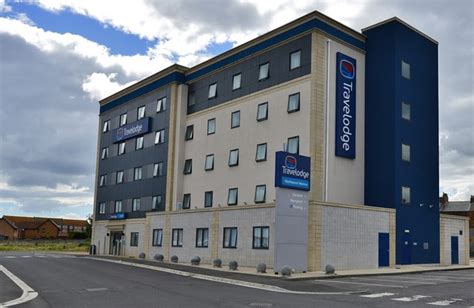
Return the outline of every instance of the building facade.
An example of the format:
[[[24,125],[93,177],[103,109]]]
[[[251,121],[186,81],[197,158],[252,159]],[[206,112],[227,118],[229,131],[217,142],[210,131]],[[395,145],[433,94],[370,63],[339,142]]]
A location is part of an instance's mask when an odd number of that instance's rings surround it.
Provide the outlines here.
[[[359,33],[317,12],[313,12],[192,68],[174,65],[100,101],[96,187],[93,232],[93,241],[98,253],[134,256],[144,253],[149,260],[160,254],[167,260],[175,254],[182,263],[197,255],[207,264],[218,258],[224,261],[236,260],[243,266],[253,266],[262,262],[273,268],[277,254],[275,249],[276,229],[299,227],[276,225],[277,189],[275,185],[275,152],[283,150],[292,155],[311,157],[311,177],[307,205],[307,225],[304,238],[306,249],[306,270],[319,270],[332,263],[337,269],[368,268],[408,263],[439,263],[439,213],[429,203],[437,198],[438,175],[415,174],[416,170],[437,166],[437,101],[437,43],[399,20],[392,19]],[[387,74],[390,91],[384,109],[376,105],[383,90],[377,77],[377,63],[387,50],[380,50],[386,43],[377,33],[393,38],[392,27],[401,33],[394,44],[416,42],[433,53],[419,69],[417,62],[421,54],[411,50],[407,58],[401,51],[391,56]],[[407,86],[400,83],[402,62],[416,84],[409,86],[410,99],[422,98],[425,107],[413,107],[412,132],[388,119],[401,113],[399,92]],[[431,215],[426,216],[427,233],[414,223],[414,215],[420,215],[418,204],[422,199]],[[411,258],[405,263],[400,239],[405,229],[411,230],[414,239],[409,245]],[[400,146],[406,143],[414,148],[410,169],[402,169]],[[434,61],[428,84],[419,84],[424,66]],[[406,194],[412,198],[402,204],[401,187],[412,188]],[[388,157],[373,157],[383,151],[391,151]],[[419,160],[432,148],[436,153]],[[376,132],[389,132],[381,140]],[[414,240],[425,250],[419,254]],[[437,236],[427,232],[436,227]],[[417,115],[425,108],[429,114]],[[377,118],[379,111],[385,118]]]

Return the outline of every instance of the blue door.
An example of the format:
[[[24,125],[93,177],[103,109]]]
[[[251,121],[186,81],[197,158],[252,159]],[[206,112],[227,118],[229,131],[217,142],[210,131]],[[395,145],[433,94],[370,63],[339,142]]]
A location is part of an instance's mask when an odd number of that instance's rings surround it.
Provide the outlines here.
[[[402,260],[401,264],[411,264],[412,262],[412,244],[411,235],[412,234],[404,232],[402,238]]]
[[[451,263],[454,264],[459,264],[459,254],[458,237],[456,236],[451,236]]]
[[[379,267],[389,266],[389,233],[379,233],[378,240],[378,259]]]

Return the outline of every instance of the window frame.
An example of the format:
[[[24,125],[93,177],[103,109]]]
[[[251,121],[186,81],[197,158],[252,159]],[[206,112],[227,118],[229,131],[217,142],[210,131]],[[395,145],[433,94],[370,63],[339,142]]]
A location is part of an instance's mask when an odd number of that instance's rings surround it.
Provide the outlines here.
[[[401,76],[406,79],[409,80],[411,80],[411,67],[410,63],[406,62],[403,60],[401,60]],[[409,74],[404,74],[404,68],[406,68],[408,69],[407,73]]]
[[[292,113],[300,111],[301,100],[301,96],[300,92],[296,92],[294,93],[293,93],[288,96],[288,100],[287,111],[289,114]],[[298,98],[297,103],[297,107],[293,109],[290,109],[290,106],[291,98],[297,96]]]
[[[154,163],[153,168],[153,177],[159,177],[164,176],[164,162],[161,161],[159,162]]]
[[[213,191],[207,191],[203,194],[205,194],[204,199],[204,207],[206,208],[213,207]],[[208,199],[207,198],[208,195],[210,195],[210,206],[207,202]]]
[[[290,52],[289,57],[289,70],[291,71],[296,69],[301,68],[302,64],[301,66],[302,51],[303,50],[299,49],[292,52]],[[299,55],[299,62],[298,66],[292,67],[292,56],[298,53]]]
[[[192,159],[186,159],[184,165],[183,174],[186,175],[192,174]]]
[[[216,98],[218,93],[217,92],[217,82],[215,82],[210,84],[209,83],[208,90],[208,99],[211,99]],[[213,87],[214,85],[214,89],[212,97],[211,95],[211,87]]]
[[[138,247],[139,243],[139,232],[130,232],[130,247]]]
[[[127,113],[124,113],[120,115],[119,120],[119,127],[125,126],[127,124],[127,120],[128,116]]]
[[[123,209],[123,201],[121,200],[115,200],[114,205],[114,213],[122,213]],[[117,209],[119,206],[120,211],[117,211]]]
[[[411,146],[409,144],[401,143],[401,159],[403,162],[407,162],[407,163],[411,162]],[[407,157],[404,156],[405,152],[407,155]],[[407,152],[403,151],[406,150],[407,150]]]
[[[122,170],[120,170],[116,172],[116,184],[120,184],[124,183],[124,171]],[[119,174],[121,174],[121,179],[119,176]],[[122,181],[119,181],[119,177],[121,180]]]
[[[196,99],[195,94],[195,92],[193,91],[191,92],[189,92],[188,95],[187,105],[188,107],[193,106],[196,104],[195,97]]]
[[[109,152],[109,147],[103,147],[101,151],[101,160],[103,160],[107,159],[109,155],[108,156]]]
[[[213,154],[208,154],[207,156],[206,154],[205,163],[204,170],[206,171],[210,171],[214,170],[214,165],[215,155]],[[208,159],[211,158],[212,158],[212,163],[210,164],[212,164],[210,168],[208,168]]]
[[[238,149],[233,149],[229,151],[228,166],[230,167],[234,167],[239,165],[239,149],[237,148]],[[232,153],[235,153],[233,152],[237,152],[237,153],[236,161],[233,164],[231,160],[232,156]]]
[[[166,111],[167,109],[167,96],[165,96],[158,99],[157,100],[157,104],[156,113],[161,113]]]
[[[238,245],[238,227],[224,227],[223,230],[223,245],[222,247],[226,249],[236,249]],[[232,246],[232,234],[234,230],[235,232],[235,242]],[[229,240],[226,246],[226,231],[229,231]]]
[[[142,166],[138,166],[140,167],[134,167],[134,181],[139,181],[143,179],[143,173]],[[137,177],[137,176],[137,171],[139,175],[139,177]]]
[[[259,70],[258,81],[262,81],[266,80],[270,78],[270,70],[269,61],[268,61],[261,64],[259,64]],[[267,73],[265,77],[261,77],[262,68],[265,66],[267,66]]]
[[[110,118],[109,120],[105,120],[103,123],[102,132],[103,133],[109,132],[111,130],[110,125],[111,123]]]
[[[234,188],[229,188],[228,191],[227,205],[230,206],[234,206],[238,204],[238,188],[236,187],[232,187]],[[235,191],[235,202],[231,203],[230,201],[231,193],[232,192]]]
[[[172,230],[171,247],[183,247],[183,239],[184,235],[183,228],[173,228]],[[176,245],[175,242],[175,233],[177,236],[176,241]]]
[[[258,162],[262,162],[267,160],[267,150],[268,146],[267,143],[259,143],[261,144],[257,144],[256,148],[256,152],[255,161]],[[263,146],[265,147],[264,153],[264,157],[263,158],[259,158],[258,153],[259,155],[259,147],[260,147]]]
[[[163,201],[162,193],[157,195],[153,195],[152,198],[152,210],[159,210],[162,205]],[[156,203],[155,201],[156,199]]]
[[[184,195],[183,193],[182,208],[183,209],[189,209],[191,208],[191,204],[192,200],[191,197],[191,193],[185,193]],[[189,202],[186,202],[187,201]],[[189,205],[186,205],[187,204]]]
[[[405,205],[410,205],[411,203],[411,187],[409,186],[401,186],[401,203]],[[406,190],[405,190],[408,194],[408,199],[405,199],[404,196],[404,189],[408,189]]]
[[[137,121],[146,117],[146,105],[145,105],[138,107],[137,110]],[[142,110],[143,110],[143,114],[141,117],[140,112]]]
[[[297,136],[289,137],[287,140],[287,152],[291,154],[294,154],[299,155],[300,149],[300,144],[299,139],[300,141],[299,135]],[[294,139],[298,140],[297,147],[297,151],[295,152],[290,152],[289,150],[290,140],[294,140]]]
[[[268,102],[266,102],[258,104],[257,109],[257,114],[256,118],[257,122],[259,122],[264,121],[268,119]],[[260,108],[263,106],[265,106],[265,116],[262,118],[259,117],[260,113]]]
[[[401,117],[402,119],[407,121],[411,121],[411,106],[410,104],[403,101],[401,103]],[[408,112],[408,117],[405,117],[404,114],[404,107],[408,109],[405,110]]]
[[[99,205],[99,214],[105,214],[106,210],[106,203],[104,202],[100,202]]]
[[[140,211],[141,203],[141,199],[139,198],[132,198],[132,212],[138,212]]]
[[[124,141],[119,143],[118,142],[117,155],[118,156],[120,156],[125,154],[126,152],[126,142]],[[123,144],[123,148],[122,146]]]
[[[193,125],[189,125],[186,127],[185,134],[185,141],[193,140],[194,134],[194,125],[192,124]]]
[[[207,124],[207,135],[211,135],[216,133],[216,118],[210,118],[212,119],[208,119]],[[215,123],[214,124],[214,130],[210,132],[209,128],[211,127],[209,125],[211,122]]]
[[[266,203],[266,184],[259,184],[261,185],[256,185],[255,189],[255,193],[254,200],[255,204]],[[259,188],[263,188],[262,187],[264,188],[263,196],[263,200],[257,200],[257,193]]]
[[[231,129],[237,128],[240,127],[241,118],[240,115],[240,110],[238,110],[231,113]],[[234,115],[238,115],[238,124],[236,125],[234,125]]]
[[[255,226],[253,227],[252,238],[252,249],[259,249],[268,250],[270,245],[270,227],[268,226]],[[262,245],[264,244],[264,242],[263,231],[264,229],[268,230],[267,246]],[[256,245],[256,230],[259,229],[260,231],[260,239],[258,245]]]
[[[144,148],[144,137],[142,136],[140,136],[135,138],[135,149],[136,151],[141,150]]]
[[[195,247],[198,248],[208,248],[209,244],[209,228],[196,228],[196,232]],[[207,238],[206,244],[203,243],[205,243],[204,239]],[[199,235],[199,231],[201,231],[201,236]],[[201,245],[199,245],[199,244],[199,239],[201,243]],[[204,236],[205,235],[207,236]]]
[[[155,145],[160,144],[164,144],[165,142],[165,129],[160,129],[155,132],[155,138],[154,143]],[[157,141],[157,137],[159,134],[158,143]]]
[[[232,91],[234,91],[238,90],[242,88],[242,73],[240,72],[235,74],[232,77]],[[235,87],[235,79],[238,75],[240,77],[239,82],[239,86],[237,87]]]
[[[104,187],[106,186],[107,178],[107,174],[102,174],[104,175],[100,175],[99,186],[100,187]]]
[[[157,228],[159,229],[153,229],[152,232],[152,247],[162,247],[163,239],[163,229],[161,228]]]

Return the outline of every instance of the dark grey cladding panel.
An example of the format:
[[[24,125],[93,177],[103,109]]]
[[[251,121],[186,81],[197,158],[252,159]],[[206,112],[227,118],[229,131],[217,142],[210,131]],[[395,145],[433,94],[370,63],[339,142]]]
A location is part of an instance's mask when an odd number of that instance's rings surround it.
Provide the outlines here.
[[[305,36],[264,53],[256,57],[249,59],[225,69],[222,71],[208,76],[189,85],[189,93],[194,92],[195,98],[195,105],[188,107],[188,114],[196,112],[264,89],[311,73],[311,34]],[[301,67],[293,70],[289,70],[290,53],[301,49]],[[259,69],[259,65],[269,61],[269,79],[258,81]],[[232,91],[232,77],[237,73],[242,73],[241,88],[237,90]],[[208,99],[208,85],[217,82],[217,97],[212,99]]]
[[[98,203],[118,200],[123,200],[124,211],[128,212],[127,206],[125,206],[125,202],[131,201],[132,198],[136,198],[151,197],[151,196],[161,194],[164,202],[166,190],[166,176],[159,176],[161,177],[150,178],[121,184],[102,187],[98,189],[97,200]],[[148,209],[148,204],[142,200],[141,208],[151,210],[151,201]],[[110,206],[114,206],[111,202]]]

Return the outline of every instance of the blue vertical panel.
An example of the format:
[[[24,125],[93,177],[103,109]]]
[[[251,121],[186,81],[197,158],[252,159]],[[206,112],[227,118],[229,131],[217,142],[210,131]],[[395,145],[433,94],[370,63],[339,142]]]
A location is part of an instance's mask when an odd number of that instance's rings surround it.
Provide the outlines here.
[[[454,264],[459,264],[459,252],[458,237],[456,236],[452,236],[451,239],[451,263]]]
[[[379,267],[389,266],[389,233],[379,233],[378,236],[378,253]]]

